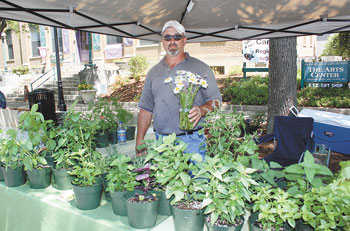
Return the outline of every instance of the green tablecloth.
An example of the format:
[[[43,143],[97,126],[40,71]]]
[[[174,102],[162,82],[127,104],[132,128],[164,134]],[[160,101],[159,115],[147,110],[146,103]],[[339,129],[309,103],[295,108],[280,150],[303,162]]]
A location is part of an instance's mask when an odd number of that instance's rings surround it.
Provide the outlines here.
[[[4,182],[0,182],[0,231],[89,231],[122,231],[141,230],[131,228],[128,224],[127,217],[118,216],[113,213],[111,203],[103,199],[100,207],[96,209],[88,211],[80,210],[76,208],[74,200],[69,202],[58,200],[61,195],[69,194],[71,190],[61,191],[57,190],[53,187],[49,187],[45,189],[31,189],[28,184],[18,187],[5,187]],[[172,218],[165,216],[158,216],[156,227],[143,230],[164,231],[173,230]],[[164,223],[159,225],[162,221]]]

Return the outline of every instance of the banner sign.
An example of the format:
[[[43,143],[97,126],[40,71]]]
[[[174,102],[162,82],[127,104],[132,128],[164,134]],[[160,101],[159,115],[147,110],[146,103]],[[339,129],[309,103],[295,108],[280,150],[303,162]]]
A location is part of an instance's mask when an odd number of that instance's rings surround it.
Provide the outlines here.
[[[337,62],[305,62],[303,69],[304,71],[304,76],[305,82],[340,82],[349,82],[348,63],[347,61],[339,61]]]
[[[269,40],[267,39],[260,39],[256,40],[247,40],[243,41],[243,62],[262,63],[260,62],[267,63],[269,60]]]

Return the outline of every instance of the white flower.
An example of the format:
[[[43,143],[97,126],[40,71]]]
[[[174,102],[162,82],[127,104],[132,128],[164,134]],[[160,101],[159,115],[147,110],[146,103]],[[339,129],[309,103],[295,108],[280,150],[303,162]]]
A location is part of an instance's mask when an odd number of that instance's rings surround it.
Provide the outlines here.
[[[178,83],[183,81],[183,77],[181,76],[176,76],[175,79],[175,83]]]
[[[202,79],[201,81],[201,85],[203,88],[207,88],[208,86],[208,85],[207,81]]]
[[[166,78],[164,82],[167,83],[171,82],[172,81],[172,77],[167,77],[169,78]]]
[[[178,82],[177,84],[176,82],[176,87],[178,87],[182,89],[184,87],[184,83],[182,82]]]
[[[182,87],[177,86],[176,88],[175,86],[174,93],[177,94],[181,91]]]
[[[195,76],[196,75],[193,75],[189,77],[189,82],[190,82],[194,84],[196,84],[197,80]]]

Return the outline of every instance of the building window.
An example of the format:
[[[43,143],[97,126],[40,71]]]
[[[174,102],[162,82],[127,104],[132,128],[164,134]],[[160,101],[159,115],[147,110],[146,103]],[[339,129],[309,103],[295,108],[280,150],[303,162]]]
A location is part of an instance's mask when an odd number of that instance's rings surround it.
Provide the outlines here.
[[[59,52],[63,52],[63,45],[62,34],[62,30],[61,28],[57,28],[58,44],[59,48]],[[54,53],[56,52],[55,43],[54,33],[54,29],[55,28],[51,27],[51,37],[52,45],[52,49]]]
[[[114,44],[119,44],[123,42],[122,37],[118,36],[113,36],[107,35],[106,38],[106,43],[107,45]]]
[[[11,30],[7,30],[6,33],[6,39],[8,51],[8,59],[10,60],[14,59],[14,55],[13,46],[12,37]]]
[[[40,56],[38,47],[42,46],[41,45],[40,38],[40,33],[38,29],[34,27],[29,26],[30,30],[31,43],[32,49],[32,57],[35,57]]]
[[[160,43],[156,41],[143,40],[139,40],[139,46],[146,46],[153,45],[157,45]]]

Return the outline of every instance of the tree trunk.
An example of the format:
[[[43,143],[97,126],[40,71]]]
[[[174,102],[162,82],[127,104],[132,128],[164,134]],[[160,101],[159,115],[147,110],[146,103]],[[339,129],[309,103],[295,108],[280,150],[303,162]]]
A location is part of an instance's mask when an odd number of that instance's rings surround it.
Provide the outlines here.
[[[297,102],[297,88],[296,84],[297,68],[296,62],[297,58],[296,41],[296,37],[288,37],[286,38],[278,38],[270,39],[269,44],[269,88],[268,111],[267,119],[268,123],[267,128],[267,133],[272,133],[273,129],[274,117],[278,115],[285,116],[289,114],[289,110],[291,106],[296,106]]]

